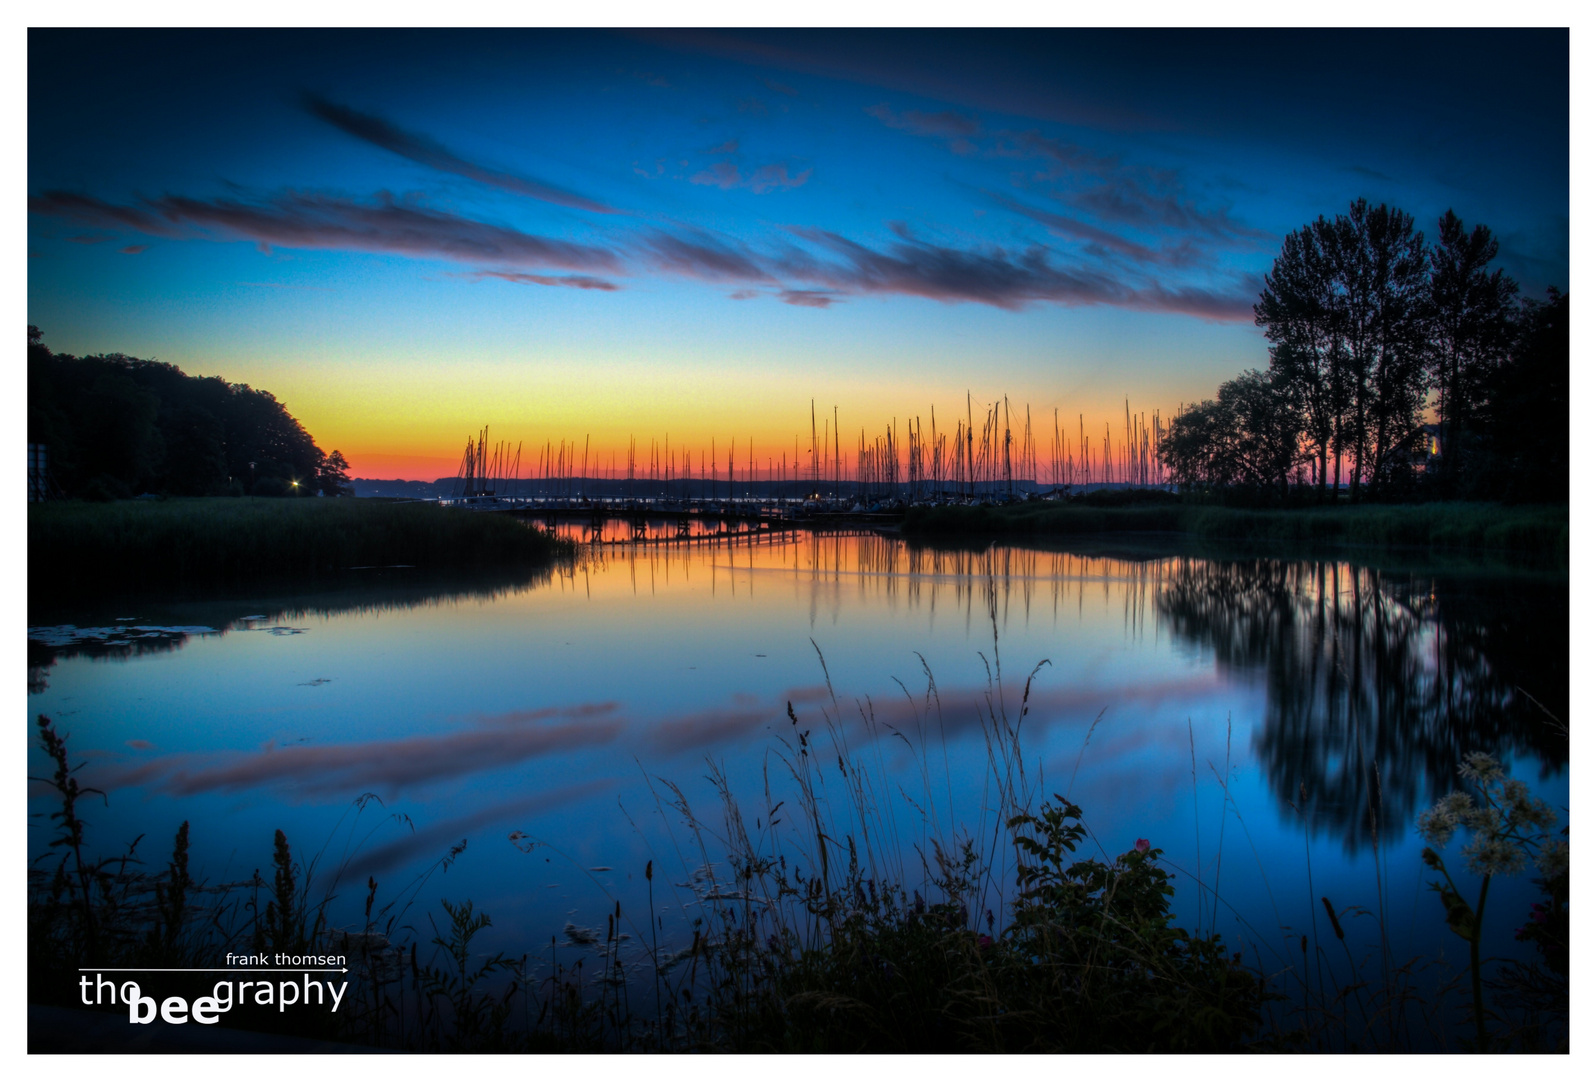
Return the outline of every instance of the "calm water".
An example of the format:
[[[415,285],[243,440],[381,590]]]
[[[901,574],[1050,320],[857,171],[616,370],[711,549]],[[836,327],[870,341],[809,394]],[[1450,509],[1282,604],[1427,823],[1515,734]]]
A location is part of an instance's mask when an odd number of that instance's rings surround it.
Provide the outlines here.
[[[321,882],[341,863],[351,898],[371,875],[391,897],[464,840],[464,854],[426,881],[413,923],[442,898],[470,898],[496,922],[488,948],[531,952],[604,920],[614,901],[646,912],[642,867],[655,859],[666,934],[677,938],[701,907],[704,875],[662,779],[676,783],[705,821],[720,823],[708,762],[723,767],[745,813],[767,828],[767,807],[782,798],[788,702],[826,758],[825,717],[834,691],[850,758],[869,766],[901,852],[958,826],[992,830],[983,710],[1018,716],[1025,679],[1038,665],[1020,735],[1042,793],[1067,792],[1109,855],[1148,837],[1174,867],[1181,919],[1213,924],[1270,970],[1298,962],[1295,934],[1311,933],[1320,895],[1369,914],[1348,919],[1357,964],[1387,944],[1399,961],[1423,951],[1464,967],[1466,947],[1443,928],[1438,899],[1426,889],[1414,817],[1450,785],[1462,753],[1479,748],[1497,755],[1558,809],[1568,805],[1567,745],[1527,697],[1567,717],[1568,595],[1566,575],[1369,568],[1346,562],[1211,557],[1173,551],[932,551],[877,536],[799,535],[750,545],[598,546],[573,565],[532,580],[427,586],[396,571],[335,595],[39,614],[30,635],[30,713],[52,716],[110,807],[90,807],[90,839],[106,852],[147,833],[143,853],[160,862],[180,821],[192,821],[195,864],[217,881],[269,870],[273,829],[283,828],[301,859],[321,851]],[[1493,953],[1526,956],[1510,938],[1534,895],[1527,878],[1492,885],[1488,919]],[[49,804],[35,789],[30,850],[45,851]],[[350,804],[368,791],[381,799],[356,816]]]

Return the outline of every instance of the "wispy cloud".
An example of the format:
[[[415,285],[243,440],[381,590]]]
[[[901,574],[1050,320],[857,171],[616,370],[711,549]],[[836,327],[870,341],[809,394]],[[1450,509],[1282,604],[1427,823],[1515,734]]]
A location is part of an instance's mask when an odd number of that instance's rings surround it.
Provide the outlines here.
[[[1120,158],[1116,155],[1100,154],[1080,145],[1041,135],[1038,131],[1004,131],[996,133],[991,152],[998,157],[1040,158],[1049,164],[1047,174],[1054,177],[1077,173],[1103,174],[1120,167]]]
[[[1059,194],[1054,197],[1093,213],[1103,219],[1141,227],[1161,227],[1206,233],[1214,237],[1254,240],[1269,239],[1269,234],[1245,225],[1231,217],[1228,207],[1203,210],[1168,184],[1154,186],[1135,176],[1118,176],[1089,190],[1075,194]]]
[[[174,237],[189,235],[194,229],[215,231],[230,239],[247,239],[263,245],[310,249],[352,250],[446,259],[463,262],[555,267],[566,270],[619,272],[621,260],[607,249],[539,236],[430,208],[416,198],[399,199],[382,192],[370,203],[315,193],[289,192],[267,200],[201,199],[170,195],[144,201],[142,206],[123,206],[68,192],[51,191],[29,200],[30,211],[103,227],[126,227],[153,236]]]
[[[981,134],[981,124],[977,118],[953,111],[929,112],[910,110],[899,113],[882,103],[868,108],[864,111],[887,126],[917,135],[945,139],[954,153],[967,154],[975,152],[977,146],[970,140]]]
[[[534,284],[546,286],[562,286],[588,290],[617,291],[622,287],[604,279],[583,275],[550,276],[519,272],[497,271],[479,271],[465,276],[475,280],[490,278],[523,284]]]
[[[463,177],[499,189],[568,207],[606,214],[617,213],[614,208],[531,177],[488,168],[460,157],[430,137],[406,130],[381,117],[349,108],[308,93],[303,96],[305,110],[350,135],[429,168]]]
[[[743,246],[700,230],[695,230],[685,235],[654,231],[642,239],[643,255],[659,270],[696,279],[720,282],[776,284],[776,280],[762,265],[758,256]]]
[[[880,251],[828,231],[802,228],[794,232],[836,256],[827,262],[791,263],[795,275],[844,292],[913,295],[946,302],[973,301],[1015,311],[1038,299],[1074,304],[1123,302],[1129,290],[1108,275],[1082,268],[1071,270],[1053,264],[1046,249],[1036,244],[1018,252],[993,245],[976,250],[955,248],[916,240],[905,240]]]
[[[770,191],[800,187],[810,179],[813,171],[811,167],[795,175],[791,174],[786,162],[765,165],[745,175],[734,161],[721,161],[693,175],[690,179],[693,184],[715,186],[725,190],[736,188],[748,188],[756,194],[763,194]]]
[[[68,192],[47,192],[30,200],[30,210],[102,229],[129,229],[153,236],[248,240],[269,252],[272,247],[365,251],[450,260],[470,267],[465,277],[608,292],[621,289],[611,277],[648,272],[733,286],[743,294],[754,287],[775,288],[774,297],[796,306],[829,307],[854,295],[915,296],[947,303],[981,303],[1015,311],[1035,303],[1115,306],[1190,314],[1206,319],[1249,321],[1253,295],[1194,284],[1146,280],[1149,267],[1183,268],[1195,260],[1196,248],[1184,239],[1154,248],[1078,218],[996,196],[998,201],[1082,245],[1066,255],[1045,244],[961,246],[919,239],[905,224],[891,224],[896,242],[872,246],[825,229],[790,225],[787,243],[752,245],[708,229],[659,227],[619,235],[607,247],[549,238],[431,208],[424,201],[381,193],[369,202],[316,193],[288,192],[264,199],[200,199],[171,195],[126,206]],[[798,184],[808,177],[775,165],[766,179],[734,172],[736,184]]]
[[[838,302],[842,299],[834,293],[816,290],[798,290],[789,289],[781,291],[778,298],[789,305],[817,308],[827,308],[833,304]]]
[[[1056,234],[1084,242],[1093,254],[1121,256],[1138,263],[1185,266],[1195,263],[1200,254],[1196,246],[1185,240],[1173,245],[1155,249],[1075,218],[1034,207],[1002,195],[992,194],[994,201],[1008,209],[1047,226]]]
[[[905,130],[918,135],[952,138],[979,135],[982,125],[977,118],[952,111],[929,113],[917,110],[907,110],[899,114],[889,106],[883,103],[867,108],[865,112],[889,127]]]
[[[118,249],[119,253],[128,254],[138,254],[142,253],[148,249],[148,245],[137,244],[135,245],[129,245]]]

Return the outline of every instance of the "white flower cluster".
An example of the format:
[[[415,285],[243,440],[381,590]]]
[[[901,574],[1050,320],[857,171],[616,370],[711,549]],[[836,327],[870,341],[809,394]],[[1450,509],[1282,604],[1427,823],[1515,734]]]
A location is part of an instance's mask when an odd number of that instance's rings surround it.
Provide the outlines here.
[[[1466,755],[1462,764],[1459,768],[1460,775],[1465,779],[1484,785],[1501,778],[1504,774],[1500,764],[1490,755],[1480,752],[1473,752]]]
[[[1570,865],[1568,841],[1557,839],[1549,841],[1543,845],[1535,858],[1536,868],[1549,879],[1568,872]]]
[[[1445,847],[1459,828],[1473,834],[1462,852],[1469,870],[1479,876],[1520,873],[1528,863],[1527,852],[1533,849],[1535,866],[1549,877],[1565,871],[1568,865],[1568,844],[1562,840],[1544,840],[1544,831],[1555,824],[1556,814],[1545,802],[1531,796],[1527,785],[1521,780],[1508,779],[1502,765],[1488,754],[1477,752],[1467,754],[1459,770],[1462,778],[1477,785],[1482,802],[1462,790],[1447,794],[1419,816],[1417,827],[1426,840],[1438,847]]]
[[[1474,800],[1466,792],[1452,792],[1438,801],[1433,808],[1420,814],[1418,821],[1418,829],[1427,840],[1437,846],[1443,847],[1448,844],[1456,829],[1466,821],[1471,825],[1470,817],[1475,813]]]
[[[1527,863],[1522,848],[1508,838],[1481,831],[1475,834],[1469,843],[1462,850],[1469,871],[1475,875],[1514,874],[1521,872]]]

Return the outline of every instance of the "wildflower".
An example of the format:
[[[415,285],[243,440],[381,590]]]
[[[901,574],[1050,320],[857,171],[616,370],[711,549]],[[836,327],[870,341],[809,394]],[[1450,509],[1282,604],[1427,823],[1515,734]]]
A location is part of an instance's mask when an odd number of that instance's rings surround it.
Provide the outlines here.
[[[1554,878],[1567,873],[1569,868],[1569,846],[1566,840],[1555,839],[1546,842],[1534,858],[1536,868],[1548,878]]]
[[[1462,852],[1470,872],[1480,876],[1499,874],[1515,874],[1523,869],[1526,861],[1522,850],[1516,845],[1502,837],[1489,833],[1481,832],[1476,834]]]
[[[990,948],[994,943],[992,938],[984,933],[977,936],[977,945],[983,951]]]
[[[1465,779],[1474,781],[1482,785],[1501,778],[1504,773],[1499,763],[1491,756],[1482,752],[1473,752],[1466,755],[1462,764],[1459,768],[1459,774]]]
[[[1421,813],[1418,818],[1417,827],[1422,836],[1431,843],[1443,847],[1448,844],[1461,820],[1460,814],[1451,810],[1450,795],[1430,809]]]
[[[1134,849],[1138,852],[1145,853],[1150,850],[1151,845],[1149,839],[1139,838],[1135,842]]]

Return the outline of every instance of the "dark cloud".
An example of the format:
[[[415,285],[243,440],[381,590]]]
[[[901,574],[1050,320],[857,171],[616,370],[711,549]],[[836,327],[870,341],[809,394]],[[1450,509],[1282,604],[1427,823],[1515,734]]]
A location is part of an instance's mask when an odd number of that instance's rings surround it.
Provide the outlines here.
[[[96,233],[92,234],[82,234],[66,238],[68,242],[85,245],[91,245],[108,242],[115,238],[113,234],[105,233]]]
[[[998,195],[991,195],[993,199],[1006,208],[1047,226],[1057,234],[1082,241],[1099,253],[1112,253],[1140,263],[1180,266],[1192,265],[1200,254],[1194,244],[1186,242],[1158,249],[1151,248],[1075,218],[1050,212]]]
[[[346,107],[307,93],[302,100],[307,111],[348,134],[435,170],[461,176],[486,185],[567,207],[608,214],[617,212],[614,208],[535,179],[490,169],[461,158],[431,138],[405,130],[380,117]]]
[[[291,191],[273,199],[251,202],[229,199],[205,200],[173,195],[143,200],[143,207],[120,206],[73,193],[51,191],[29,200],[30,211],[102,227],[121,226],[164,238],[189,235],[193,229],[217,231],[228,237],[288,248],[352,250],[469,262],[556,267],[569,270],[619,272],[620,260],[606,249],[543,237],[433,209],[414,199],[399,199],[381,192],[373,202],[360,202],[336,196]]]
[[[1083,172],[1098,174],[1117,168],[1120,160],[1116,155],[1101,155],[1075,144],[1044,136],[1034,130],[1025,132],[1003,131],[996,134],[993,153],[999,156],[1024,158],[1040,157],[1051,162],[1050,172],[1054,175]]]
[[[446,259],[471,265],[471,277],[612,292],[620,287],[608,278],[638,263],[656,272],[739,287],[774,286],[783,303],[825,308],[852,295],[912,295],[949,303],[975,302],[1015,311],[1033,303],[1100,304],[1194,314],[1204,319],[1249,320],[1252,297],[1194,288],[1145,287],[1113,264],[1126,259],[1139,266],[1185,266],[1199,253],[1188,239],[1156,250],[1074,217],[998,198],[1011,208],[1084,245],[1079,257],[1067,260],[1045,245],[961,247],[920,240],[902,223],[890,224],[897,242],[875,248],[826,230],[793,226],[786,231],[799,241],[762,251],[704,229],[651,229],[608,248],[543,237],[431,208],[420,200],[381,193],[372,201],[292,191],[267,199],[199,199],[170,195],[129,206],[53,190],[30,200],[30,210],[100,228],[132,229],[160,237],[216,236],[253,241],[268,253],[271,247],[352,250]],[[745,174],[725,161],[718,178],[757,191],[803,184],[812,171],[792,175],[784,162]],[[1142,199],[1139,213],[1196,213],[1174,200],[1161,209]]]
[[[664,271],[702,280],[776,284],[775,280],[746,249],[701,231],[694,231],[686,236],[655,231],[643,239],[643,245],[647,256],[656,267]]]
[[[737,165],[730,161],[720,161],[710,167],[695,174],[689,179],[692,184],[716,186],[724,190],[742,185],[744,180]]]
[[[1129,297],[1130,290],[1109,276],[1083,268],[1069,269],[1053,265],[1046,249],[1036,245],[1016,253],[995,245],[981,250],[962,250],[925,242],[905,241],[878,252],[833,233],[815,229],[795,230],[796,234],[828,249],[841,261],[792,265],[796,275],[844,292],[913,295],[946,302],[972,301],[1015,311],[1034,301],[1051,301],[1069,304],[1121,303]]]
[[[148,245],[139,244],[135,245],[129,245],[118,249],[119,253],[130,254],[138,254],[148,250]]]
[[[812,174],[812,167],[794,176],[790,173],[788,165],[783,162],[763,166],[747,174],[743,174],[739,167],[731,161],[721,161],[693,175],[690,179],[693,184],[715,186],[725,190],[736,188],[748,188],[756,194],[763,194],[772,190],[797,188],[807,182]]]
[[[765,115],[769,112],[767,105],[760,99],[749,97],[738,100],[737,107],[739,112],[755,115]]]
[[[832,293],[815,290],[796,290],[788,289],[781,292],[778,297],[784,302],[791,305],[818,308],[827,308],[833,304],[840,301],[840,297]]]
[[[176,236],[180,231],[172,225],[143,210],[106,203],[88,196],[62,191],[47,191],[43,195],[29,199],[29,211],[101,226],[130,228],[151,235]]]
[[[505,767],[528,759],[612,741],[623,727],[619,717],[585,715],[579,709],[558,711],[559,723],[499,717],[482,719],[471,727],[442,734],[321,746],[302,744],[262,748],[259,752],[219,756],[175,755],[131,768],[110,766],[97,773],[96,786],[104,789],[148,784],[178,796],[210,791],[236,791],[267,786],[284,786],[312,796],[336,796],[370,790],[387,792]]]
[[[904,130],[917,135],[954,139],[972,137],[981,133],[980,121],[973,117],[951,111],[929,113],[916,110],[908,110],[899,114],[883,103],[867,108],[865,112],[889,127]]]
[[[501,271],[480,271],[468,276],[476,280],[491,278],[517,283],[550,286],[563,286],[589,290],[617,291],[622,287],[607,280],[584,275],[552,276]]]
[[[1050,250],[1037,244],[1015,252],[996,245],[971,251],[918,240],[905,227],[894,230],[903,240],[880,251],[819,229],[791,228],[791,233],[827,250],[831,258],[818,258],[796,247],[771,264],[779,275],[823,286],[833,294],[911,294],[948,303],[975,302],[1015,311],[1036,302],[1082,305],[1102,304],[1144,310],[1189,314],[1208,320],[1250,322],[1256,291],[1248,281],[1231,294],[1192,287],[1171,289],[1158,284],[1142,287],[1106,269],[1058,263]],[[1174,252],[1168,260],[1181,261],[1185,256]]]
[[[1126,306],[1148,310],[1192,315],[1208,321],[1252,323],[1254,316],[1253,306],[1261,289],[1261,279],[1241,283],[1233,292],[1216,292],[1194,287],[1169,289],[1159,285],[1154,285],[1133,294]]]
[[[762,82],[767,88],[774,92],[787,96],[798,96],[798,91],[791,87],[777,82],[772,79],[766,79]]]
[[[1244,225],[1231,217],[1227,208],[1203,210],[1174,191],[1155,189],[1163,184],[1150,184],[1135,176],[1120,176],[1087,191],[1076,194],[1054,196],[1079,208],[1088,210],[1103,219],[1145,228],[1168,227],[1206,233],[1215,237],[1254,239],[1268,239],[1269,234]]]
[[[706,152],[710,154],[735,154],[738,150],[740,141],[736,138],[732,138]]]

